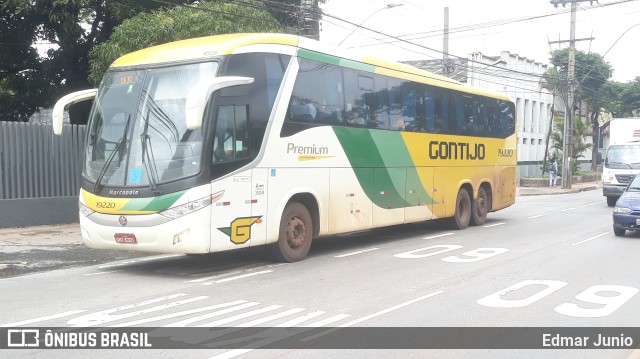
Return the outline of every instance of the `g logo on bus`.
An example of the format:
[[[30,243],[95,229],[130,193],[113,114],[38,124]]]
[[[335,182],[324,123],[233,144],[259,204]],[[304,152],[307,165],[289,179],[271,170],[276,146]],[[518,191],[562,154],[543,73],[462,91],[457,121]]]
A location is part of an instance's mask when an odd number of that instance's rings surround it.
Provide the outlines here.
[[[118,223],[122,226],[126,226],[127,224],[127,218],[123,215],[121,215],[118,220]]]
[[[222,232],[229,236],[232,243],[239,244],[243,244],[251,239],[251,226],[256,222],[260,223],[261,215],[256,217],[245,217],[237,218],[231,222],[230,227],[217,228]]]

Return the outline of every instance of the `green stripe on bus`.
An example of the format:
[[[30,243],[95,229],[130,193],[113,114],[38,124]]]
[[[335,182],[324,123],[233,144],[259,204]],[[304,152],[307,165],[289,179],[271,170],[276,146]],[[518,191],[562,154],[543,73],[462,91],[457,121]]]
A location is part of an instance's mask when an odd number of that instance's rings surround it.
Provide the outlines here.
[[[330,64],[364,71],[369,72],[375,72],[375,66],[371,65],[326,54],[308,50],[302,48],[298,50],[298,57],[304,58],[316,61]]]
[[[342,127],[333,127],[335,133],[343,148],[361,186],[368,197],[373,203],[382,208],[401,208],[423,204],[435,203],[423,187],[418,174],[400,132],[383,131]],[[407,186],[416,191],[407,199]],[[372,171],[374,179],[370,178]]]
[[[153,198],[146,198],[132,199],[120,210],[133,211],[162,211],[167,209],[173,205],[186,191],[181,191]]]

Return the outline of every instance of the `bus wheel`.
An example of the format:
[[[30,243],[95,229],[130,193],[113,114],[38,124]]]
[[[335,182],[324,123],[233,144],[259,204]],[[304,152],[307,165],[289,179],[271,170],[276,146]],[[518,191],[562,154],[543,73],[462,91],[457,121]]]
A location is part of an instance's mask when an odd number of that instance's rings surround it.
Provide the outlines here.
[[[467,228],[469,224],[471,216],[471,202],[469,194],[465,189],[461,188],[458,193],[455,204],[456,206],[454,217],[450,219],[452,227],[455,229],[461,230]]]
[[[487,194],[484,188],[480,186],[478,193],[477,200],[473,201],[472,205],[471,218],[471,224],[478,226],[485,224],[487,214],[489,210],[489,202]]]
[[[299,261],[305,258],[310,248],[313,234],[313,226],[310,214],[305,206],[294,201],[286,206],[280,222],[279,238],[274,249],[274,254],[279,261],[290,262],[294,262]]]

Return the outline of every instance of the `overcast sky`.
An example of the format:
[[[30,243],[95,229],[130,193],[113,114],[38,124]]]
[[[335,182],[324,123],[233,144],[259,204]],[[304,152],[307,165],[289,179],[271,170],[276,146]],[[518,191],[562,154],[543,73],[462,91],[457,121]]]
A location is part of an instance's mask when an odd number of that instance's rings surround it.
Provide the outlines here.
[[[570,5],[554,7],[548,0],[329,0],[322,7],[325,13],[320,34],[321,41],[351,49],[396,60],[409,60],[442,58],[443,42],[444,8],[449,7],[449,53],[453,56],[468,57],[469,53],[479,51],[488,56],[498,56],[502,50],[547,64],[550,51],[558,49],[559,44],[549,45],[548,41],[568,40],[570,35]],[[579,5],[577,13],[576,39],[595,37],[594,41],[580,41],[576,43],[577,50],[595,52],[605,56],[604,60],[610,63],[614,70],[613,80],[624,82],[629,81],[640,75],[640,0],[601,0],[592,4],[585,0]],[[338,19],[345,20],[379,32],[377,33],[361,28],[350,34],[355,27]],[[387,37],[386,33],[420,45],[416,46]],[[387,9],[387,4],[403,4]]]

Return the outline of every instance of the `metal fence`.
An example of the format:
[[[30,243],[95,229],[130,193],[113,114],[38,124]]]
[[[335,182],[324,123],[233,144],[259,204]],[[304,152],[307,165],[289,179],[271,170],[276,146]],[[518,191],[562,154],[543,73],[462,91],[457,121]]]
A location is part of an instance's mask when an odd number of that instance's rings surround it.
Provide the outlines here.
[[[80,188],[80,175],[83,158],[83,148],[87,126],[69,125],[65,124],[63,128],[63,136],[54,136],[51,125],[45,124],[14,122],[0,122],[0,199],[17,199],[47,197],[54,197],[77,196]]]

